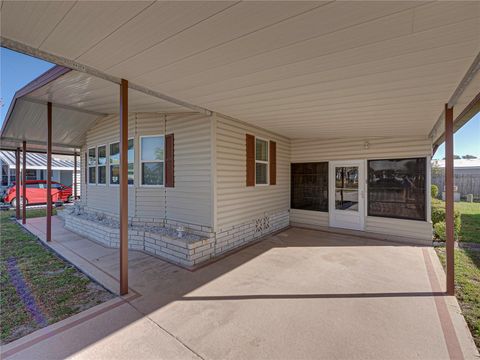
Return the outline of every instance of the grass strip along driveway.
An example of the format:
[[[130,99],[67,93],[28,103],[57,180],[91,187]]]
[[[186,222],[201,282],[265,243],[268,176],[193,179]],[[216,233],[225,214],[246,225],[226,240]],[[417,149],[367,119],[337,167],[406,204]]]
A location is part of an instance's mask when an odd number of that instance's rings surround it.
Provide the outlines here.
[[[38,329],[66,318],[110,299],[115,296],[99,285],[91,280],[71,265],[46,248],[32,235],[21,228],[11,217],[15,212],[8,211],[0,213],[0,246],[1,250],[0,261],[0,291],[1,343],[4,344],[19,338]],[[36,210],[27,211],[27,217],[44,216],[45,210]]]
[[[455,278],[456,296],[460,303],[463,314],[472,333],[476,345],[480,350],[480,251],[476,250],[462,249],[455,249]],[[437,247],[436,250],[444,268],[446,264],[445,247]]]
[[[471,248],[455,248],[455,276],[456,296],[460,304],[463,314],[472,333],[477,347],[480,351],[480,247],[477,245]],[[455,210],[459,211],[461,215],[461,219],[460,242],[466,246],[470,243],[480,244],[480,203],[455,202]],[[445,267],[445,247],[436,247],[437,253],[444,267]],[[442,201],[433,201],[434,206],[444,207],[445,203]]]

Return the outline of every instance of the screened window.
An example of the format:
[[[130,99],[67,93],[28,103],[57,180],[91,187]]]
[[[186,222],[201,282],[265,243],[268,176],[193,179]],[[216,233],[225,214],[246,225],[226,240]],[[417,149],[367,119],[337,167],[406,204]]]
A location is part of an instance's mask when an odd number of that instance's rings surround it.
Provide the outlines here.
[[[10,184],[13,184],[16,180],[16,173],[15,169],[10,169]]]
[[[26,180],[37,180],[37,170],[35,169],[26,169]]]
[[[141,184],[149,186],[164,186],[164,136],[147,136],[140,138],[140,155],[141,177]]]
[[[96,148],[92,148],[88,150],[88,174],[89,184],[95,184],[96,182],[96,167],[97,163],[96,152]]]
[[[119,169],[120,153],[119,142],[110,144],[110,154],[109,158],[110,164],[110,184],[119,184]],[[134,140],[129,138],[128,143],[128,185],[134,185]]]
[[[7,186],[8,184],[8,178],[9,178],[8,174],[9,168],[7,164],[2,164],[1,169],[2,174],[1,185],[3,186]]]
[[[104,144],[103,146],[99,146],[97,150],[98,162],[98,184],[106,184],[106,168],[107,160],[106,151],[106,147]]]
[[[422,220],[426,220],[426,158],[411,158],[409,159],[375,160],[368,161],[368,216],[374,216],[407,219]]]
[[[317,211],[328,212],[328,162],[320,162],[318,163],[296,163],[291,165],[291,208],[294,209],[310,210]]]
[[[255,140],[255,176],[257,185],[264,185],[268,184],[268,168],[269,164],[268,141],[257,138]]]

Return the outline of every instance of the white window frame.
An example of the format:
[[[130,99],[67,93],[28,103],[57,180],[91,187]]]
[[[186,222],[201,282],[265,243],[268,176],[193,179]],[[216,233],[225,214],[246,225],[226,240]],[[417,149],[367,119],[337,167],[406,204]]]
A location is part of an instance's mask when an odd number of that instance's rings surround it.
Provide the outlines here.
[[[88,178],[87,184],[90,185],[96,185],[97,183],[97,173],[96,166],[98,162],[97,149],[97,147],[93,146],[95,147],[89,147],[87,150],[87,159],[86,163],[88,168],[88,174],[87,172]],[[90,165],[90,150],[93,149],[95,150],[95,165]],[[90,175],[90,168],[95,168],[95,182],[91,182]]]
[[[270,171],[269,164],[270,156],[269,149],[270,145],[270,141],[271,140],[260,137],[255,136],[255,147],[254,151],[255,157],[255,186],[269,186],[270,180]],[[256,156],[257,140],[257,139],[263,141],[267,142],[267,161],[257,160]],[[256,171],[256,164],[258,163],[267,165],[267,169],[266,173],[267,173],[266,183],[264,184],[257,184]]]
[[[120,185],[111,183],[111,175],[110,177],[111,168],[112,164],[110,164],[110,145],[119,143],[119,152],[120,150],[120,143],[119,141],[115,141],[108,144],[108,162],[107,160],[108,168],[108,182],[109,186],[117,187]],[[134,158],[132,162],[128,162],[128,159],[127,162],[127,167],[129,163],[130,164],[135,164],[135,155],[136,151],[135,144],[135,139],[136,138],[132,137],[127,139],[129,140],[127,141],[133,140]],[[136,179],[135,169],[135,165],[133,166],[134,170],[134,180],[133,184],[128,184],[129,187],[134,187]],[[120,166],[120,164],[117,165]]]
[[[108,182],[107,183],[107,179],[104,180],[106,180],[105,183],[99,183],[99,167],[104,166],[105,166],[105,175],[108,179],[108,172],[107,167],[109,159],[108,154],[107,145],[105,144],[101,144],[96,146],[96,182],[97,186],[106,186]],[[98,149],[103,146],[105,147],[105,151],[106,165],[99,165],[99,155]]]
[[[143,135],[139,136],[139,170],[139,186],[141,187],[152,188],[164,188],[165,186],[165,134],[158,134],[154,135]],[[142,139],[145,138],[150,138],[152,137],[161,137],[163,138],[164,146],[164,159],[162,160],[155,160],[143,161],[142,158]],[[155,162],[163,162],[163,184],[157,185],[153,185],[143,184],[143,180],[142,165],[144,163],[153,163]]]

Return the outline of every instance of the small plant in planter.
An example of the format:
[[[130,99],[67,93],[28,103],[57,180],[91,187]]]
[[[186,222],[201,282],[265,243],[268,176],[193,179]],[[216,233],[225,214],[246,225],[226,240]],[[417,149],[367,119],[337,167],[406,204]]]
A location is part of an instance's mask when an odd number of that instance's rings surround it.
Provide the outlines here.
[[[180,226],[175,230],[177,230],[177,234],[178,238],[183,238],[185,234],[186,230],[184,226]]]

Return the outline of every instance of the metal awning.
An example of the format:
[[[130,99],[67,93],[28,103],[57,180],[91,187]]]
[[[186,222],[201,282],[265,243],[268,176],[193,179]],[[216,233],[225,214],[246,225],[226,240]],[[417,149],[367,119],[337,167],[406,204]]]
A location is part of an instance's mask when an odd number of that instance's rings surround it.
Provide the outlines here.
[[[26,162],[26,169],[32,169],[47,170],[47,155],[39,153],[27,153]],[[74,170],[74,161],[72,160],[63,159],[52,157],[52,170]],[[3,163],[7,165],[12,169],[16,169],[15,151],[0,151],[0,159]],[[77,170],[79,167],[77,164]]]
[[[27,151],[44,151],[46,142],[47,130],[46,124],[47,118],[47,102],[53,102],[53,134],[53,152],[58,153],[73,154],[79,150],[84,143],[87,130],[98,120],[108,115],[119,113],[119,88],[117,84],[88,74],[60,66],[54,67],[18,91],[11,102],[1,133],[1,149],[14,149],[22,146],[22,140],[27,141]],[[130,89],[129,105],[132,112],[155,112],[174,113],[192,111],[185,107]]]
[[[430,136],[435,140],[442,138],[444,123],[438,121],[447,102],[454,106],[454,117],[459,116],[478,93],[480,86],[480,2],[463,1],[445,2],[392,1],[374,2],[308,2],[146,2],[140,1],[59,3],[51,1],[37,2],[3,1],[1,12],[2,45],[75,69],[75,73],[64,75],[64,87],[56,96],[60,104],[73,103],[91,111],[107,112],[113,110],[91,99],[84,101],[85,90],[76,88],[73,80],[79,80],[82,85],[90,85],[88,75],[97,75],[104,80],[124,78],[141,90],[149,90],[265,128],[290,138],[308,138]],[[72,130],[71,138],[64,140],[75,145],[81,144],[80,130]],[[36,92],[35,98],[45,101],[56,85],[52,89]],[[13,122],[22,121],[20,114],[32,105],[25,103]],[[20,128],[13,127],[6,132],[15,137],[20,136]],[[95,121],[94,116],[84,114],[82,124]],[[73,117],[64,124],[69,127],[81,121]],[[113,99],[118,96],[116,91],[110,95]]]

